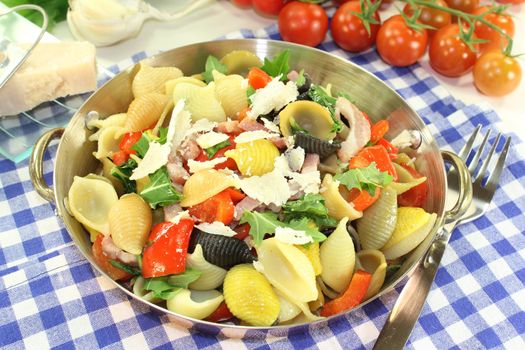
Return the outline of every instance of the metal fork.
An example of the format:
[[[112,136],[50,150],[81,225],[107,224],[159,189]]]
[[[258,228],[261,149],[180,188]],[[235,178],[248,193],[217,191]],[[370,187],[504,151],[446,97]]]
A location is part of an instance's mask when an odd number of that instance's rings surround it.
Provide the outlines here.
[[[481,143],[470,162],[468,169],[471,175],[473,195],[472,204],[464,215],[459,219],[445,224],[442,231],[436,238],[430,247],[426,255],[418,264],[404,287],[376,341],[373,349],[402,349],[407,341],[420,314],[436,275],[439,265],[452,232],[457,225],[463,224],[478,218],[486,212],[495,193],[504,165],[507,154],[510,146],[511,138],[507,138],[499,157],[493,158],[502,135],[498,134],[485,160],[481,161],[481,166],[478,172],[480,160],[491,133],[490,128],[485,134]],[[478,125],[474,132],[460,152],[459,156],[467,163],[482,126]],[[455,190],[459,187],[454,169],[447,173],[447,181],[450,189]],[[495,166],[491,166],[493,161],[497,162]]]

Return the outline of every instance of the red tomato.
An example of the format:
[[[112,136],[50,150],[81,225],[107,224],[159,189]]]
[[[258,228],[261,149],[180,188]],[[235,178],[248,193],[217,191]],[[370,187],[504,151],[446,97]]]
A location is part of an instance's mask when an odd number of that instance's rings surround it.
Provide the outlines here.
[[[223,301],[219,306],[211,315],[206,318],[207,321],[214,322],[218,322],[228,320],[232,318],[233,318],[233,314],[231,312],[228,308],[225,302]]]
[[[231,199],[234,204],[238,203],[239,202],[247,196],[242,192],[239,190],[232,188],[227,188],[227,189],[223,191],[227,192]]]
[[[381,21],[379,14],[376,10],[373,17],[379,24],[370,24],[370,35],[367,31],[361,19],[355,15],[358,13],[362,13],[361,6],[359,1],[350,1],[338,8],[333,17],[331,23],[331,33],[334,40],[340,47],[348,51],[355,52],[361,52],[371,47],[376,42],[377,34],[379,30]]]
[[[377,143],[377,145],[381,145],[382,146],[386,149],[389,154],[391,159],[395,159],[397,157],[398,149],[398,148],[393,145],[388,141],[386,139],[382,138]]]
[[[138,131],[140,132],[130,132],[125,134],[122,139],[119,145],[120,150],[124,151],[129,154],[135,154],[136,152],[137,151],[131,149],[140,139],[142,136],[142,132]]]
[[[427,180],[419,185],[414,187],[408,191],[398,196],[398,205],[402,206],[415,207],[422,207],[426,200],[427,195],[428,191],[428,185]],[[413,168],[405,164],[400,165],[407,170],[414,178],[419,178],[423,176]]]
[[[99,233],[96,238],[92,246],[92,251],[93,257],[98,266],[105,272],[114,280],[126,280],[132,277],[130,274],[122,270],[111,265],[110,260],[104,253],[102,247],[102,241],[105,235]]]
[[[452,77],[457,77],[462,75],[469,71],[475,63],[477,55],[463,42],[459,35],[460,29],[458,24],[451,24],[442,28],[436,32],[431,42],[429,50],[430,66],[437,72],[445,76]]]
[[[218,170],[227,168],[234,171],[239,169],[238,168],[236,163],[233,159],[229,158],[222,163],[216,165],[214,168]],[[216,152],[216,154],[210,159],[214,159],[220,157],[224,157],[225,152],[231,149],[235,149],[236,145],[234,141],[234,136],[230,136],[229,141],[230,139],[230,145],[223,148]],[[194,159],[201,162],[210,160],[204,150]]]
[[[460,10],[461,12],[471,13],[477,6],[478,8],[479,0],[445,0],[449,8]]]
[[[499,49],[494,49],[481,55],[475,64],[473,72],[474,76],[474,85],[483,93],[490,96],[502,96],[510,93],[518,87],[521,80],[522,73],[520,65],[515,58],[506,56]]]
[[[480,51],[485,52],[492,49],[498,49],[502,50],[507,46],[508,42],[507,38],[495,30],[480,22],[476,22],[475,33],[477,37],[488,41],[488,42],[479,44]],[[504,32],[512,38],[514,35],[514,22],[511,16],[504,14],[491,13],[484,16],[485,20],[498,27]],[[473,14],[480,15],[488,11],[490,9],[486,6],[482,6],[474,10]]]
[[[300,2],[298,1],[293,1],[286,4],[279,14],[278,21],[279,31],[283,40],[313,47],[319,45],[325,37],[328,27],[328,18],[326,12],[320,5]]]
[[[207,199],[203,202],[189,208],[189,213],[203,222],[211,223],[215,221],[219,221],[227,225],[233,221],[235,207],[227,189]]]
[[[341,194],[342,194],[346,201],[353,204],[355,209],[359,211],[363,211],[374,203],[379,197],[382,190],[378,187],[377,187],[373,197],[365,190],[361,190],[354,188],[349,191],[347,189],[344,185],[341,185],[340,190]]]
[[[431,8],[421,5],[416,6],[421,9],[420,15],[417,20],[424,24],[429,25],[435,28],[435,30],[427,30],[429,35],[433,35],[436,30],[441,28],[451,23],[452,21],[452,17],[450,13],[440,10]],[[412,16],[414,12],[413,8],[410,4],[406,4],[403,10],[407,15]],[[443,7],[448,8],[447,3],[443,0],[436,0],[435,4]]]
[[[247,77],[249,83],[253,88],[257,90],[257,89],[264,88],[272,79],[268,74],[259,68],[257,67],[253,67],[249,72]]]
[[[378,52],[384,61],[392,65],[400,67],[408,66],[417,62],[417,60],[423,56],[425,52],[428,39],[426,30],[417,31],[408,27],[405,21],[401,15],[395,15],[390,18],[383,24],[379,30],[376,43]]]
[[[158,277],[173,274],[181,273],[185,271],[186,263],[186,256],[190,238],[194,223],[192,219],[181,219],[178,224],[170,222],[163,222],[156,225],[151,230],[148,243],[144,249],[142,263],[142,274],[144,278]]]
[[[381,139],[382,139],[389,129],[389,124],[388,120],[380,120],[374,124],[371,128],[371,137],[370,142],[374,143],[375,144]]]
[[[238,239],[243,240],[247,237],[248,237],[250,229],[250,225],[248,223],[244,223],[244,224],[239,225],[233,230],[238,233],[234,237]]]
[[[282,8],[284,7],[286,0],[252,0],[252,4],[255,10],[259,13],[263,15],[270,16],[277,16]]]
[[[252,6],[252,0],[231,0],[232,3],[240,7],[247,8]]]
[[[128,160],[129,156],[129,154],[122,150],[114,153],[113,152],[112,159],[113,163],[117,166],[119,166],[123,164]]]

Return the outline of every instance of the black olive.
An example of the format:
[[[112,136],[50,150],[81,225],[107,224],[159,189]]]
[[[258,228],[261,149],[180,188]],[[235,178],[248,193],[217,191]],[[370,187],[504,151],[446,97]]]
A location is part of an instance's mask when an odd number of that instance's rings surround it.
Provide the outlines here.
[[[206,233],[194,228],[190,239],[189,252],[192,253],[198,243],[202,246],[203,253],[205,260],[210,263],[225,269],[229,269],[234,266],[243,263],[252,263],[255,259],[246,243],[243,241],[236,238]]]
[[[305,82],[300,86],[298,86],[298,91],[300,94],[307,93],[311,86],[312,82],[312,81],[308,74],[306,73],[304,73]]]
[[[309,134],[302,132],[298,132],[300,133],[295,134],[295,145],[303,148],[306,153],[314,153],[319,154],[320,158],[323,159],[329,156],[337,151],[341,147],[340,143],[332,141],[328,141],[319,139]]]

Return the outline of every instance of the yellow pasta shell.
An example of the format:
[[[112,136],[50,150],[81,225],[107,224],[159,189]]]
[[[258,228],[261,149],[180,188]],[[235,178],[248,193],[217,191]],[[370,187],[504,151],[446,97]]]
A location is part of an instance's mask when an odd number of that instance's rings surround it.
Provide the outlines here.
[[[243,77],[239,75],[228,75],[215,80],[216,84],[216,94],[225,112],[227,117],[235,119],[240,111],[244,109],[248,106],[248,101],[246,93],[247,89],[247,83],[243,88]]]
[[[238,188],[238,182],[231,176],[213,169],[208,169],[197,172],[190,176],[186,182],[183,189],[183,198],[179,204],[183,207],[189,207],[198,204],[220,192],[229,187],[234,187]]]
[[[164,94],[166,93],[165,88],[165,82],[174,79],[181,77],[183,74],[181,70],[175,67],[153,67],[141,61],[140,67],[133,80],[132,85],[132,91],[135,98],[153,92]]]
[[[369,286],[365,295],[365,300],[375,295],[379,291],[383,284],[386,276],[386,271],[387,265],[386,260],[384,255],[381,251],[377,250],[362,250],[357,253],[357,258],[360,269],[361,268],[373,275]]]
[[[109,225],[112,238],[116,246],[123,250],[135,255],[141,254],[142,249],[146,242],[151,228],[152,220],[152,213],[148,204],[136,193],[123,195],[114,205],[109,212]]]
[[[396,192],[399,195],[426,181],[428,179],[425,177],[416,178],[403,167],[397,163],[393,163],[397,173],[398,177],[397,181],[390,184],[389,187],[393,188]]]
[[[254,176],[252,175],[260,176],[272,171],[274,168],[274,161],[280,154],[278,149],[271,141],[264,139],[260,139],[254,141],[237,144],[235,149],[225,152],[225,156],[234,159],[241,174],[245,176]]]
[[[127,116],[125,127],[127,131],[141,131],[146,129],[155,123],[160,118],[165,106],[168,102],[168,97],[165,95],[157,93],[147,93],[149,94],[142,95],[134,99],[128,107]]]
[[[207,119],[211,121],[220,122],[226,120],[226,115],[215,93],[215,83],[213,82],[204,87],[202,87],[189,83],[181,83],[176,85],[173,91],[173,100],[175,104],[181,99],[185,99],[185,110],[191,113],[192,119],[194,122],[200,119]]]
[[[248,72],[250,68],[257,67],[261,67],[262,63],[260,59],[252,52],[244,50],[234,50],[222,57],[221,62],[226,65],[228,74],[244,74]]]
[[[309,134],[322,140],[331,140],[337,135],[333,131],[334,121],[328,109],[313,101],[305,100],[299,100],[289,104],[279,113],[280,123],[279,123],[281,132],[285,137],[293,135],[293,131],[292,124],[296,124],[301,128],[306,130]]]
[[[341,194],[339,190],[339,182],[333,180],[332,174],[326,174],[323,179],[320,190],[320,193],[325,200],[325,204],[328,210],[329,215],[335,219],[340,220],[346,217],[351,221],[359,218],[364,214],[360,211],[357,211],[351,204],[347,202]]]
[[[300,246],[296,246],[302,253],[306,255],[312,265],[313,269],[314,267],[314,272],[316,276],[322,273],[322,265],[320,259],[320,255],[319,244],[320,243],[316,242],[305,246],[307,245]]]
[[[268,281],[262,274],[255,270],[253,266],[249,264],[241,264],[230,269],[226,275],[223,286],[223,290],[225,301],[230,311],[238,318],[254,326],[270,326],[275,323],[279,315],[280,309],[279,299]]]

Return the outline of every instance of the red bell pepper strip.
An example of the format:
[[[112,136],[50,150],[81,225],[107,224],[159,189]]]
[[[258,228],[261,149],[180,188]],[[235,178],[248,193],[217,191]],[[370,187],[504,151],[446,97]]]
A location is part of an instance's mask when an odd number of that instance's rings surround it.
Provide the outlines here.
[[[103,234],[99,233],[96,238],[92,246],[92,251],[93,257],[98,266],[112,278],[112,279],[117,281],[122,280],[127,280],[133,276],[123,270],[113,266],[110,262],[110,258],[103,253],[102,245],[102,241],[104,238]]]
[[[320,312],[321,316],[328,317],[350,309],[358,305],[363,301],[371,281],[372,275],[364,270],[357,270],[352,277],[350,284],[346,291],[340,296],[330,301],[324,305]]]
[[[163,222],[155,225],[150,233],[148,244],[144,250],[142,261],[142,274],[144,278],[157,277],[185,272],[186,262],[186,256],[190,238],[194,223],[192,219],[181,219],[178,224],[170,222]]]
[[[356,157],[362,157],[359,160],[359,166],[355,165],[352,158],[349,163],[350,168],[361,168],[366,161],[369,163],[363,166],[366,166],[370,165],[370,163],[375,162],[378,169],[382,172],[387,172],[393,177],[395,182],[397,179],[397,173],[388,152],[384,146],[380,145],[376,145],[374,146],[366,147],[359,152]]]
[[[249,72],[247,77],[249,83],[253,88],[257,90],[257,89],[264,88],[272,79],[268,74],[259,68],[255,67],[253,67]]]
[[[381,188],[377,187],[374,196],[370,195],[368,191],[364,190],[360,190],[356,188],[354,188],[349,191],[347,196],[345,196],[347,201],[353,204],[355,209],[359,211],[363,211],[376,202],[379,197],[381,192]],[[347,187],[342,187],[345,188]]]
[[[236,227],[235,227],[234,231],[238,233],[232,237],[234,237],[238,239],[243,240],[247,237],[249,236],[250,226],[247,222]]]
[[[386,139],[382,138],[377,143],[377,145],[381,145],[382,146],[386,149],[389,154],[391,159],[395,159],[397,156],[399,150],[398,149],[398,148],[393,145],[388,141]]]
[[[215,221],[219,221],[226,225],[230,224],[233,220],[234,216],[235,206],[227,189],[209,198],[203,202],[189,208],[190,215],[199,219],[199,221],[211,223]]]
[[[242,192],[241,191],[234,188],[228,188],[225,190],[223,190],[229,194],[233,203],[236,204],[246,197],[246,195]]]
[[[137,151],[130,148],[142,137],[142,132],[130,132],[125,134],[119,144],[120,151],[113,153],[112,159],[115,165],[119,166],[126,162],[129,158],[129,154],[135,154]]]
[[[398,204],[401,206],[418,207],[422,207],[426,200],[428,191],[428,186],[427,181],[425,181],[398,196]],[[414,178],[418,178],[423,177],[418,171],[406,164],[401,164],[401,166],[407,170]]]
[[[376,144],[380,139],[382,139],[389,129],[389,122],[386,120],[380,120],[371,126],[371,137],[370,141],[372,144]]]
[[[230,310],[228,308],[225,302],[223,301],[218,307],[211,315],[206,318],[207,321],[214,322],[218,322],[228,320],[234,317]]]

